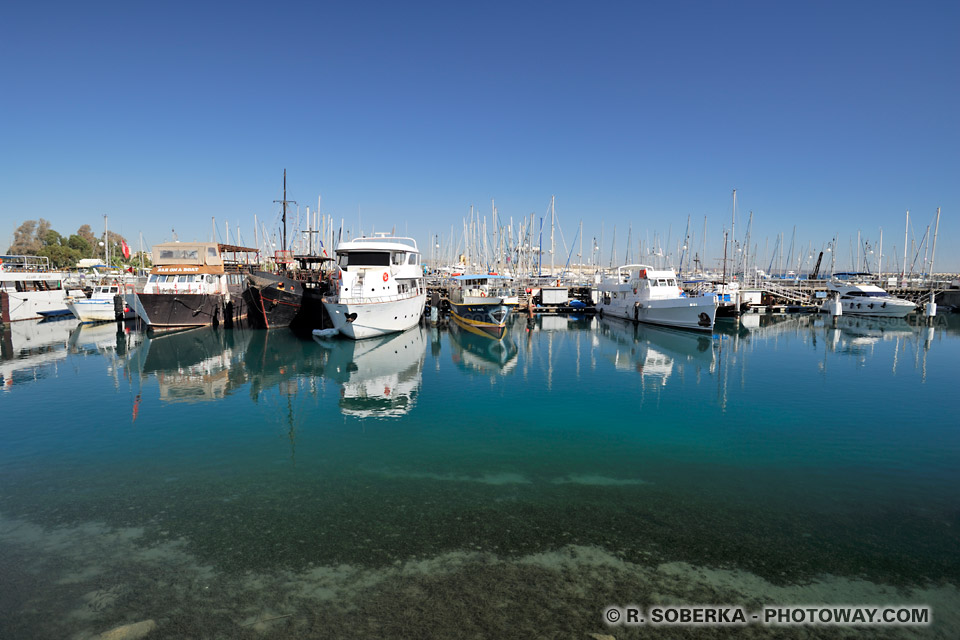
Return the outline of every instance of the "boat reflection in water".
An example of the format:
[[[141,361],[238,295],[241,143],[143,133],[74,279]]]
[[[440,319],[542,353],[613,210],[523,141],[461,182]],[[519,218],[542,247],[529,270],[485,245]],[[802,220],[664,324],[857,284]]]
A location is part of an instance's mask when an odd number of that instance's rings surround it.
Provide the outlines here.
[[[599,319],[598,333],[612,341],[614,349],[605,353],[617,370],[636,371],[645,381],[650,380],[661,386],[665,386],[674,370],[674,364],[680,367],[689,366],[714,372],[716,363],[713,338],[706,335],[639,324],[631,324],[616,320]]]
[[[284,395],[296,395],[301,378],[313,379],[322,375],[325,361],[324,351],[312,340],[303,340],[291,331],[253,331],[243,359],[246,375],[250,382],[250,397],[256,402],[265,391],[278,387]]]
[[[112,322],[108,323],[80,323],[71,333],[68,341],[69,353],[74,354],[99,354],[109,358],[123,358],[140,344],[145,336],[145,332],[137,330],[138,324],[133,322],[120,324]]]
[[[451,357],[455,365],[464,370],[469,372],[487,375],[507,375],[515,369],[518,361],[518,346],[509,333],[509,327],[501,340],[497,341],[492,340],[488,337],[477,335],[463,328],[458,323],[449,323],[449,332],[451,347]]]
[[[324,348],[323,376],[341,385],[339,405],[341,412],[345,415],[363,418],[390,418],[405,415],[414,407],[421,383],[426,343],[423,328],[418,325],[402,333],[359,341],[315,339],[317,343]]]
[[[921,318],[914,322],[901,318],[873,318],[849,316],[836,317],[836,325],[830,318],[816,318],[816,325],[825,327],[826,348],[820,366],[825,372],[828,366],[827,353],[853,357],[858,366],[864,366],[868,361],[876,363],[883,354],[888,353],[892,373],[896,374],[898,367],[911,367],[919,371],[922,379],[926,378],[927,355],[938,334],[938,328],[924,325]]]
[[[25,320],[7,324],[0,328],[0,389],[7,391],[12,390],[16,385],[52,376],[56,377],[56,364],[67,358],[70,335],[77,326],[77,322],[72,316],[67,319],[59,320]]]
[[[242,359],[253,332],[239,329],[223,330],[208,328],[199,328],[182,331],[149,335],[130,357],[129,366],[143,378],[153,375],[159,380],[160,400],[164,402],[197,402],[221,399],[249,380],[242,363]]]

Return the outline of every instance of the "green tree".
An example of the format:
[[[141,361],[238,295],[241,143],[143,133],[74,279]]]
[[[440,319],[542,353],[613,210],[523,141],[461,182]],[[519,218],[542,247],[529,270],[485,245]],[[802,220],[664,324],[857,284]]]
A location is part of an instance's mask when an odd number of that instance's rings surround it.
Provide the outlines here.
[[[59,233],[52,229],[48,229],[42,238],[44,244],[48,246],[53,245],[59,246],[64,244],[64,239]]]
[[[86,258],[93,257],[93,248],[88,241],[78,234],[72,234],[67,241],[67,245],[72,249],[78,253],[81,258]]]
[[[79,253],[65,245],[55,244],[49,244],[40,250],[39,255],[45,256],[49,259],[52,266],[59,268],[74,266],[79,258]]]

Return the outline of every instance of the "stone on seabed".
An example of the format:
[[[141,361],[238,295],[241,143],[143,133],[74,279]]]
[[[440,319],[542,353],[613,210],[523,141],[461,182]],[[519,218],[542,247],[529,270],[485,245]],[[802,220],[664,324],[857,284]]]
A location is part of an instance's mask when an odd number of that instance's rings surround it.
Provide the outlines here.
[[[99,635],[97,640],[137,640],[145,636],[156,628],[156,622],[151,619],[114,628]]]

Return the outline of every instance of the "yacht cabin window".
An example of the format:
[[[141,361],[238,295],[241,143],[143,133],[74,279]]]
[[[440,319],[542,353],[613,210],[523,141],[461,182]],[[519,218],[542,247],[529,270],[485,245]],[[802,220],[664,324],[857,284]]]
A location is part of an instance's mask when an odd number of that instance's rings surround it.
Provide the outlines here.
[[[169,249],[160,249],[160,260],[191,260],[195,262],[198,260],[198,251],[195,249],[190,250],[186,249]]]
[[[338,254],[338,264],[341,268],[351,266],[390,266],[390,254],[382,251],[351,251]]]
[[[418,264],[418,254],[412,253],[410,254],[409,255],[408,264],[410,265],[414,265]]]
[[[654,287],[658,286],[658,281],[654,279],[651,279],[649,280],[650,286]]]

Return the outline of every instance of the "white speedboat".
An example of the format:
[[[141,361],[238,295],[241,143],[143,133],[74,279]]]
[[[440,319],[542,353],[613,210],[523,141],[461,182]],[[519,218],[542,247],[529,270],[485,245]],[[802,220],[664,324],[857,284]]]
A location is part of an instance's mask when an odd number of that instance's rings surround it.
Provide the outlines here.
[[[133,286],[129,286],[130,294],[122,294],[119,284],[95,286],[90,297],[82,296],[72,296],[67,298],[66,306],[75,317],[83,323],[114,321],[116,317],[115,298],[119,295],[123,295],[123,315],[124,319],[132,319],[137,315],[128,302],[127,296],[132,294]]]
[[[916,307],[914,303],[893,296],[878,286],[867,284],[851,284],[845,283],[830,285],[829,290],[836,293],[842,308],[843,314],[902,318],[914,311]]]
[[[323,303],[334,326],[343,335],[354,340],[379,336],[406,330],[418,324],[425,306],[426,291],[419,253],[415,239],[379,234],[375,237],[363,237],[341,243],[336,250],[339,269],[335,294],[323,297]]]
[[[714,293],[691,297],[687,296],[679,286],[675,272],[671,269],[656,270],[649,266],[633,264],[619,267],[614,275],[602,278],[598,285],[600,296],[598,310],[601,314],[645,323],[693,330],[712,331],[717,311],[717,299]]]

